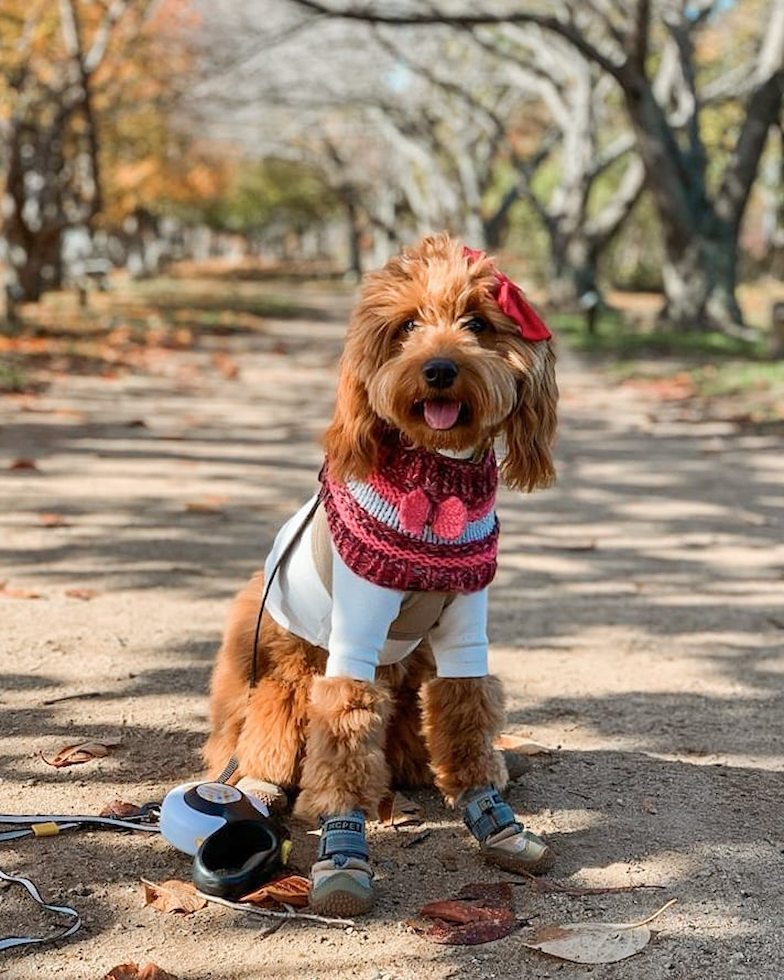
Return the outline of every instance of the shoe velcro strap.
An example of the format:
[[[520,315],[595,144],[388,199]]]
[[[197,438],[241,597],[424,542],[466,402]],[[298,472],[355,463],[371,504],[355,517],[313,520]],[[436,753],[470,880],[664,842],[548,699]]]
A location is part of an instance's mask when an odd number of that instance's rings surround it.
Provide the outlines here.
[[[464,809],[463,818],[466,825],[474,837],[481,842],[504,829],[517,823],[514,812],[495,789],[490,789],[471,799]]]
[[[360,858],[366,861],[369,857],[369,851],[364,832],[364,816],[359,812],[328,818],[322,822],[318,854],[318,860],[329,858],[335,855],[341,855]]]

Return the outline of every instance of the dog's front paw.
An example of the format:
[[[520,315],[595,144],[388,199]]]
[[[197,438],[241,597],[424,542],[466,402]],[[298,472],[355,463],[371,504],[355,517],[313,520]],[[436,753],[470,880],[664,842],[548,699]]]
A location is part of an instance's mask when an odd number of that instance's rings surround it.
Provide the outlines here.
[[[373,905],[372,869],[369,863],[369,852],[365,834],[364,814],[356,810],[348,813],[322,818],[318,857],[311,869],[311,890],[308,903],[316,912],[335,916],[351,916],[367,912]]]
[[[463,807],[463,819],[470,832],[479,842],[481,851],[486,860],[496,866],[514,873],[541,874],[551,869],[555,862],[555,856],[544,840],[518,823],[515,813],[492,785],[467,791],[458,799],[458,805]]]
[[[372,885],[373,873],[369,863],[361,859],[337,855],[331,858],[316,862],[311,869],[311,890],[309,898],[309,905],[316,913],[345,917],[361,914],[369,911],[373,904],[374,897]]]
[[[532,832],[516,824],[484,840],[480,845],[481,852],[487,861],[497,867],[514,873],[541,874],[551,870],[555,862],[555,856],[544,840]]]

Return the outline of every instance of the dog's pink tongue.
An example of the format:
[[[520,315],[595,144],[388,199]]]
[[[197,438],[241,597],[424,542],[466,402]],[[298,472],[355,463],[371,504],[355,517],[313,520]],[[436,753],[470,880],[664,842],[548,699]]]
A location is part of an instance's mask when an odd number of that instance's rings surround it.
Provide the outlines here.
[[[438,430],[446,430],[454,426],[457,421],[460,411],[461,403],[452,401],[439,401],[429,400],[424,403],[424,417],[427,424],[430,428]]]

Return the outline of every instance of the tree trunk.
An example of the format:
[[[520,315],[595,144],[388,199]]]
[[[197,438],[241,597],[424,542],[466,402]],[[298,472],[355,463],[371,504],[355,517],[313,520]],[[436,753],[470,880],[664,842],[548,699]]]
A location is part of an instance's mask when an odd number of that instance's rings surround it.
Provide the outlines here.
[[[593,241],[579,227],[568,232],[563,229],[550,229],[550,277],[548,288],[551,301],[557,307],[573,307],[579,305],[584,296],[592,293],[598,295],[597,270],[598,250]]]
[[[662,326],[678,330],[692,331],[716,329],[731,333],[743,333],[741,312],[736,299],[737,237],[731,227],[723,224],[711,215],[709,226],[694,231],[687,240],[682,241],[672,234],[665,234],[666,256],[662,271],[666,304],[658,318]]]
[[[774,124],[781,106],[783,73],[780,69],[762,80],[748,100],[741,132],[718,193],[711,198],[708,191],[704,151],[695,119],[692,142],[687,149],[679,144],[677,135],[643,74],[630,63],[617,73],[636,135],[639,153],[645,167],[647,182],[662,226],[666,259],[663,274],[665,305],[660,320],[676,329],[697,330],[718,329],[743,336],[746,332],[735,294],[739,232],[744,210],[770,126]],[[784,14],[779,11],[779,32],[784,28]]]
[[[360,211],[352,191],[344,191],[342,195],[346,213],[348,238],[349,258],[348,272],[359,278],[363,273],[362,250],[362,242],[363,232],[360,219]]]
[[[59,175],[63,168],[62,135],[57,132],[42,132],[32,124],[11,123],[10,154],[6,183],[7,215],[3,229],[8,251],[8,294],[12,302],[37,302],[46,290],[60,287],[62,280],[61,244],[64,223]]]

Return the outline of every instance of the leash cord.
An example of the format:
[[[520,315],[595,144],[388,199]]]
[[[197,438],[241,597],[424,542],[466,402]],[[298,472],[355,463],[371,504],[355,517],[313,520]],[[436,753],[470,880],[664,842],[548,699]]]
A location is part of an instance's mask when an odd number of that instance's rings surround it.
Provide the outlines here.
[[[248,684],[248,699],[257,683],[258,646],[263,615],[271,588],[279,570],[301,538],[303,533],[313,519],[322,500],[324,491],[322,486],[316,495],[312,505],[279,556],[272,570],[263,590],[254,629]],[[236,755],[232,755],[221,772],[214,780],[219,783],[227,783],[239,768],[239,762]]]
[[[86,815],[50,815],[0,814],[0,825],[17,825],[15,829],[0,833],[0,842],[31,836],[54,836],[64,830],[91,825],[101,828],[141,831],[151,833],[159,833],[159,827],[157,822],[158,804],[148,804],[137,819],[125,819]]]
[[[149,803],[141,807],[139,816],[127,819],[85,815],[58,815],[0,814],[0,825],[16,825],[16,829],[0,832],[0,843],[30,836],[39,837],[57,835],[63,831],[90,825],[100,828],[118,829],[159,833],[158,821],[159,807],[157,803]],[[50,904],[44,901],[36,885],[28,878],[8,874],[0,868],[0,882],[6,882],[10,885],[17,884],[24,888],[33,899],[46,910],[70,917],[73,921],[54,934],[45,936],[12,936],[0,937],[0,951],[26,945],[47,943],[67,938],[74,934],[82,925],[79,912],[70,906]]]
[[[317,494],[311,507],[281,553],[273,568],[262,594],[255,626],[249,677],[249,694],[256,685],[257,677],[258,642],[260,635],[262,619],[270,591],[279,570],[300,540],[304,532],[312,520],[322,500],[323,494],[323,487]]]
[[[24,936],[12,936],[0,938],[0,950],[10,949],[22,945],[46,943],[66,938],[74,934],[82,925],[79,913],[73,908],[69,906],[51,904],[44,901],[34,883],[28,879],[21,876],[10,875],[0,869],[0,880],[13,884],[18,884],[24,888],[34,900],[46,910],[70,917],[75,920],[53,935],[40,937]]]

